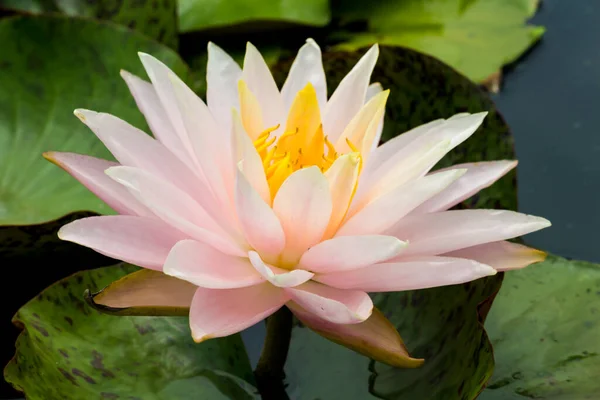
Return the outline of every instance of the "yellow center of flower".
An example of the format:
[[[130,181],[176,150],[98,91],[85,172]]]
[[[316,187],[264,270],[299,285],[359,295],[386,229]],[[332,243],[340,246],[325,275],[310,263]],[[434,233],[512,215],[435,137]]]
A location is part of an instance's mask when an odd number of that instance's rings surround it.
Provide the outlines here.
[[[324,134],[316,92],[312,84],[308,83],[303,89],[298,92],[289,112],[284,131],[278,138],[271,133],[280,128],[278,125],[265,129],[254,139],[254,145],[262,160],[270,190],[273,198],[287,177],[297,170],[311,166],[318,166],[324,173],[340,155],[334,146]],[[242,120],[246,129],[251,136],[263,122],[256,116],[260,111],[256,100],[243,81],[239,81],[239,86]],[[346,139],[347,146],[360,157],[359,153],[356,147],[350,140]]]

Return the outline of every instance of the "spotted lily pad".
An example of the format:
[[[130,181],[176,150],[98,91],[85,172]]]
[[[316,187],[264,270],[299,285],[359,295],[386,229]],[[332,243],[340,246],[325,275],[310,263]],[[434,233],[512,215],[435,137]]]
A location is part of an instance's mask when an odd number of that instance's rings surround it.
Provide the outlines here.
[[[376,399],[474,399],[483,388],[492,374],[494,363],[491,345],[481,323],[502,283],[502,273],[492,277],[461,285],[417,291],[373,295],[374,303],[397,327],[412,356],[425,359],[425,365],[416,369],[398,369],[374,362],[345,348],[332,343],[299,324],[293,329],[291,347],[286,368],[288,391],[291,397],[299,399],[340,398],[351,400]],[[439,167],[466,162],[514,158],[513,140],[508,127],[487,95],[468,79],[435,59],[412,50],[382,46],[373,79],[391,90],[386,111],[383,139],[387,140],[409,129],[434,119],[448,117],[459,112],[490,111],[482,127],[466,142],[453,151],[440,162]],[[516,181],[513,173],[459,205],[463,208],[471,207],[516,209]],[[325,65],[328,75],[330,94],[360,55],[355,53],[334,52],[325,54]],[[278,77],[281,83],[290,61],[278,65]]]
[[[129,273],[135,271],[137,267],[121,265],[78,273],[53,285],[21,308],[12,321],[24,329],[17,342],[15,356],[5,369],[5,379],[24,392],[28,400],[60,399],[64,400],[103,399],[186,400],[190,398],[251,400],[256,398],[251,383],[254,377],[240,337],[235,335],[198,344],[193,343],[186,317],[129,317],[106,315],[92,308],[84,301],[83,292],[87,289],[96,291]]]
[[[138,31],[171,47],[177,47],[177,0],[163,0],[159,1],[147,0],[113,0],[105,1],[67,0],[0,0],[0,8],[4,8],[36,14],[41,13],[60,13],[70,16],[93,18],[114,22]]]
[[[534,399],[559,400],[572,400],[596,399],[600,390],[600,361],[600,265],[581,261],[571,261],[551,255],[545,262],[506,275],[503,289],[499,294],[486,322],[487,331],[494,346],[496,369],[490,383],[479,399],[485,400]]]
[[[62,170],[43,159],[42,152],[51,150],[76,152],[111,159],[109,153],[100,142],[71,112],[76,108],[89,108],[112,113],[140,127],[145,128],[144,121],[119,74],[120,68],[145,77],[137,54],[138,50],[150,53],[161,59],[183,77],[187,78],[187,68],[174,51],[126,28],[111,24],[58,16],[30,16],[0,19],[0,41],[2,48],[0,55],[0,97],[0,225],[18,225],[35,224],[54,220],[72,212],[84,210],[105,213],[113,212],[105,204]]]

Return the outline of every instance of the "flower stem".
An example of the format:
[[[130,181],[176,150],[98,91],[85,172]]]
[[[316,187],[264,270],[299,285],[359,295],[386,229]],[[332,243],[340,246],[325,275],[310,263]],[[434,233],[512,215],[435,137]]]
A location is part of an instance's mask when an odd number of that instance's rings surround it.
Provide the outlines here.
[[[288,308],[284,306],[267,319],[266,323],[267,327],[266,337],[261,355],[254,373],[257,382],[258,390],[263,400],[290,400],[285,390],[284,379],[285,378],[284,367],[288,352],[291,338],[292,322],[292,315]]]

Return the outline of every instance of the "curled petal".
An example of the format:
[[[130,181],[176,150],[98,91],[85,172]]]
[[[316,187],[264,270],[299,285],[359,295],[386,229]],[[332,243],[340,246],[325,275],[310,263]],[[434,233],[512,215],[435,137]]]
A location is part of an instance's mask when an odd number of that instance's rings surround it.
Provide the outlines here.
[[[286,304],[303,324],[322,336],[336,343],[349,348],[372,359],[400,368],[415,368],[421,366],[425,360],[411,358],[397,330],[390,322],[377,308],[373,308],[372,314],[366,321],[355,324],[335,324],[319,318],[308,312],[292,301]]]
[[[314,275],[313,273],[300,269],[296,269],[289,271],[266,265],[258,254],[253,251],[249,251],[249,257],[250,261],[258,273],[275,286],[280,287],[294,287],[304,283],[311,279]]]
[[[171,277],[160,272],[144,269],[132,273],[112,283],[97,293],[89,294],[88,301],[96,308],[105,313],[121,315],[156,316],[188,316],[193,296],[196,290],[196,286],[186,281]]]
[[[212,338],[228,336],[241,331],[264,319],[275,312],[289,300],[289,296],[283,289],[275,287],[269,281],[261,284],[249,287],[236,289],[214,289],[198,288],[193,298],[190,311],[190,325],[194,341],[199,342]]]
[[[333,236],[346,215],[356,191],[361,165],[360,155],[357,153],[351,153],[342,156],[335,160],[331,166],[325,173],[329,186],[332,200],[332,204],[336,205],[332,210],[331,217],[325,232],[322,238],[329,238]]]

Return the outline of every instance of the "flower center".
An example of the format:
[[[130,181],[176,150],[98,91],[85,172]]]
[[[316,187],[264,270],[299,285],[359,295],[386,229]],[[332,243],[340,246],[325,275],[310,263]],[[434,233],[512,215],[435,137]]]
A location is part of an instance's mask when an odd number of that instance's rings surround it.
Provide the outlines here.
[[[294,172],[305,167],[318,166],[324,173],[340,155],[332,144],[324,134],[316,92],[312,84],[308,83],[303,89],[298,92],[290,109],[283,134],[277,137],[271,133],[280,128],[280,124],[263,130],[254,141],[254,145],[262,160],[271,194],[273,198],[286,178]],[[251,130],[253,124],[248,122],[244,115],[244,101],[242,101],[242,116],[247,130]],[[345,140],[352,152],[358,152],[356,146],[348,140]],[[248,90],[243,82],[240,86],[240,93]],[[240,98],[244,99],[244,93]]]

